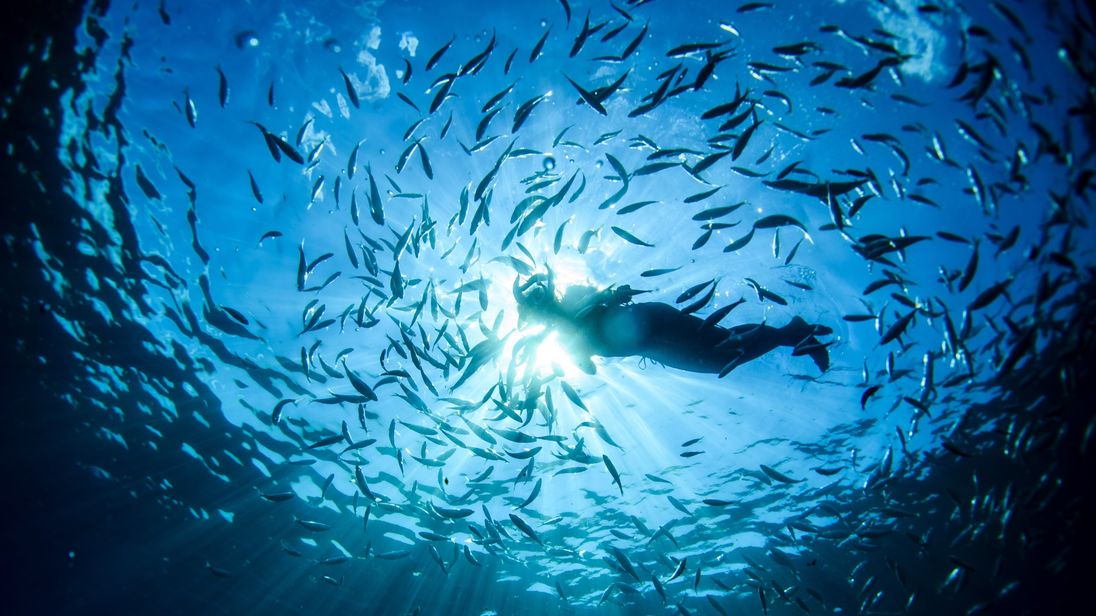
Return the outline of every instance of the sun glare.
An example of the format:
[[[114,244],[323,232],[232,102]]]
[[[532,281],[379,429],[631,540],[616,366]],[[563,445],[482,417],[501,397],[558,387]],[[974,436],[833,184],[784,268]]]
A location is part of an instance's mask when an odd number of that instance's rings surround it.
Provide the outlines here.
[[[558,333],[553,331],[547,335],[538,347],[535,356],[535,367],[539,375],[544,375],[553,372],[561,372],[564,377],[577,373],[578,368],[567,350],[559,339]]]

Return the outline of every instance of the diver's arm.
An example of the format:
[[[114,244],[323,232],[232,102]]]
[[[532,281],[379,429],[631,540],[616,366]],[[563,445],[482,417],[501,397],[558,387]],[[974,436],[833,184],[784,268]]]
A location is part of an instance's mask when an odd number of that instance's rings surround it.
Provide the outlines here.
[[[595,309],[619,306],[629,303],[634,296],[647,291],[634,291],[628,284],[617,287],[612,286],[599,291],[592,291],[577,304],[574,313],[577,318],[583,318]]]

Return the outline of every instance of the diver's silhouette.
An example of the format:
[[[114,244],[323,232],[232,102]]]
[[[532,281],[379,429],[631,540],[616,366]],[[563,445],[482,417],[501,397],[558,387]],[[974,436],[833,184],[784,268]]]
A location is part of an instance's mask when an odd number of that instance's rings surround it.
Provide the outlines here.
[[[703,320],[665,303],[631,303],[633,296],[646,292],[634,290],[628,285],[600,290],[586,286],[569,286],[561,300],[556,298],[550,277],[535,275],[523,283],[515,279],[513,290],[521,320],[539,322],[556,331],[582,370],[593,375],[592,355],[607,357],[642,356],[671,367],[692,372],[725,375],[738,366],[781,346],[794,347],[793,355],[808,355],[823,372],[829,368],[828,343],[820,343],[815,336],[833,333],[829,327],[810,324],[796,316],[785,327],[777,328],[762,323],[740,325],[727,329],[714,324],[705,325]]]

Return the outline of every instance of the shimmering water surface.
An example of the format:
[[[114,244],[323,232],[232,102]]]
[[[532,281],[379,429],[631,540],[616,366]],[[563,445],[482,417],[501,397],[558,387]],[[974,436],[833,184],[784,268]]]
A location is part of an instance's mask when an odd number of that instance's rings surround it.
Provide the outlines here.
[[[27,32],[3,107],[7,181],[16,205],[5,229],[11,377],[12,535],[17,607],[28,612],[537,614],[542,613],[1046,613],[1082,597],[1076,567],[1091,539],[1083,527],[1093,414],[1086,408],[1092,315],[1093,15],[1077,3],[951,2],[540,2],[96,2]],[[560,333],[519,319],[512,284],[551,271],[557,287],[626,285],[703,317],[743,299],[720,323],[783,325],[797,316],[830,328],[828,371],[788,347],[716,374],[692,374],[637,357],[595,358],[593,375]]]

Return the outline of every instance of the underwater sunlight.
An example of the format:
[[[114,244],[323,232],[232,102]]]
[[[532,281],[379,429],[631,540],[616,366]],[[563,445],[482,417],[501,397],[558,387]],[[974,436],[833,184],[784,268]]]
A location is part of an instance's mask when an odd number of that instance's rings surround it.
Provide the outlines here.
[[[1071,614],[1089,604],[1085,561],[1093,553],[1096,312],[1096,233],[1090,223],[1096,183],[1096,13],[1080,0],[782,0],[726,3],[703,0],[353,1],[63,0],[11,14],[0,110],[8,204],[4,219],[7,406],[4,552],[12,569],[5,613],[301,614]]]

